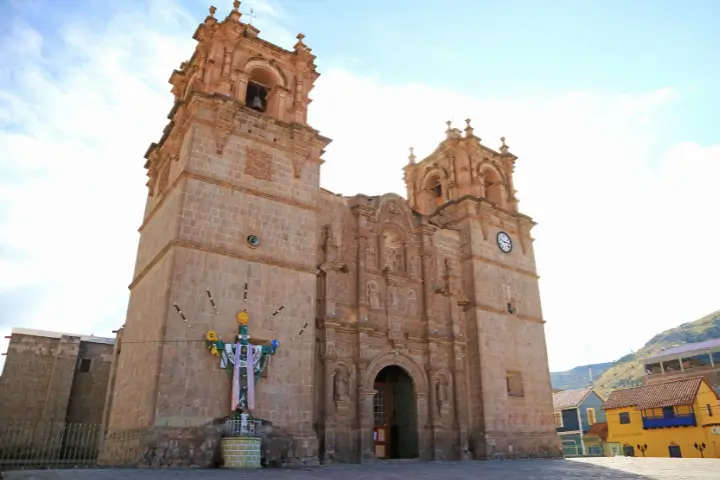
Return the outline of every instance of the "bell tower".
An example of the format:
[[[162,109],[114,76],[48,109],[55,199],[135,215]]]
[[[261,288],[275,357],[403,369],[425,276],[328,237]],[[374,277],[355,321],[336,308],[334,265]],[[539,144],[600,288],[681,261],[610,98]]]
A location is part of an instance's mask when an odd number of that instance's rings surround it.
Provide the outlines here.
[[[194,430],[230,413],[230,382],[203,344],[207,332],[212,330],[228,342],[237,334],[236,314],[245,310],[249,316],[248,328],[255,343],[278,338],[279,348],[256,391],[256,416],[270,421],[294,440],[296,458],[308,464],[317,460],[318,441],[313,428],[313,389],[312,380],[318,232],[321,157],[330,140],[307,124],[308,97],[318,76],[314,58],[301,33],[292,50],[285,50],[260,38],[258,29],[242,21],[237,0],[226,18],[218,20],[215,7],[195,31],[196,51],[169,78],[175,100],[160,140],[149,147],[146,156],[148,194],[127,314],[116,358],[114,388],[108,397],[107,436],[102,457],[106,463],[117,463],[112,440],[128,431],[147,431],[139,452],[160,438],[176,440],[181,453],[187,449]],[[272,315],[279,304],[284,307],[280,314]]]
[[[462,274],[462,287],[467,301],[462,304],[467,353],[469,412],[469,442],[475,458],[511,457],[520,455],[561,456],[553,418],[552,396],[544,328],[531,231],[536,222],[518,211],[518,202],[513,184],[513,174],[517,157],[510,152],[504,137],[498,150],[484,146],[467,119],[464,133],[447,122],[446,138],[429,156],[418,163],[411,148],[409,162],[404,169],[408,203],[416,211],[428,217],[430,223],[445,230],[457,232],[456,250]]]
[[[447,202],[457,200],[465,196],[482,198],[502,209],[512,212],[517,212],[518,204],[512,178],[516,157],[510,153],[503,136],[499,152],[494,152],[480,145],[481,139],[475,135],[470,119],[466,119],[465,135],[460,129],[452,127],[451,121],[447,121],[446,139],[420,166],[415,163],[416,158],[412,149],[408,164],[405,168],[405,177],[408,199],[412,208],[425,215],[431,215]]]

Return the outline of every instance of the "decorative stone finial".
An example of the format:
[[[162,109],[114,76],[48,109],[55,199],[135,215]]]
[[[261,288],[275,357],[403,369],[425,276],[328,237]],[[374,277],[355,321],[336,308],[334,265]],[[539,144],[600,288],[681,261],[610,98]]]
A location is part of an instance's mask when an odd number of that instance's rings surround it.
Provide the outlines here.
[[[409,157],[409,164],[415,164],[416,157],[414,153],[414,147],[409,147],[410,154]]]
[[[215,19],[214,15],[216,12],[216,7],[211,5],[209,8],[209,15],[206,17],[205,22],[207,24],[213,24],[217,22],[216,17]]]
[[[227,18],[235,22],[240,22],[240,19],[242,15],[239,9],[241,3],[239,0],[235,0],[233,3],[233,8],[229,13]]]
[[[507,154],[509,150],[508,144],[507,146],[506,143],[506,139],[503,135],[501,138],[502,145],[501,143],[500,152],[503,154]]]
[[[465,133],[466,131],[466,137],[472,137],[474,134],[474,130],[472,126],[471,125],[471,119],[469,118],[465,120],[466,124]]]
[[[305,34],[299,33],[296,37],[298,40],[294,46],[294,50],[297,52],[301,51],[305,51],[309,50],[305,44],[304,45],[303,39],[305,38]]]

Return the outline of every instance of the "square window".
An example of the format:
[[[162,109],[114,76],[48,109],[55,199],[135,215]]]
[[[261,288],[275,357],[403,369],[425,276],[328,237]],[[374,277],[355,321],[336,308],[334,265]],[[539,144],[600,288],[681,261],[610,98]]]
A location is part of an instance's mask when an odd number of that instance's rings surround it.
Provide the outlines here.
[[[91,363],[91,359],[85,358],[81,358],[83,359],[79,359],[78,364],[77,370],[82,373],[88,373],[90,370]]]
[[[630,416],[629,412],[621,412],[619,415],[620,424],[629,424],[630,422]]]
[[[506,376],[507,390],[508,396],[523,397],[524,395],[524,389],[522,376],[521,372],[517,371],[507,371]]]
[[[594,408],[587,408],[587,415],[588,425],[593,425],[598,422],[596,422],[596,416]]]

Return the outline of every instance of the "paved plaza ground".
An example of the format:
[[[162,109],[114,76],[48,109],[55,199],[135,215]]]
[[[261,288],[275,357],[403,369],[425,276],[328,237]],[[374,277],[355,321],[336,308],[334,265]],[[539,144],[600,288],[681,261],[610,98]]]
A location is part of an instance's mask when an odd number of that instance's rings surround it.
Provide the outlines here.
[[[526,479],[539,480],[629,480],[642,479],[665,480],[703,480],[720,479],[720,459],[631,458],[625,457],[551,460],[482,461],[473,462],[385,463],[371,466],[355,465],[342,465],[294,470],[271,470],[267,469],[255,471],[205,470],[130,470],[126,469],[96,470],[13,471],[4,473],[5,480],[125,480],[146,479],[251,480],[272,480],[276,479],[311,480],[418,480],[429,479],[448,480],[483,479],[522,480]]]

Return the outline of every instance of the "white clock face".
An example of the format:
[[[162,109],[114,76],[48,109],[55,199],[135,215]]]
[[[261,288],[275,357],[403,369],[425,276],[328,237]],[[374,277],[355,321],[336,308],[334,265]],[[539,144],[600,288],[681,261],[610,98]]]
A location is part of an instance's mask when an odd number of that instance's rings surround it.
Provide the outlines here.
[[[497,241],[498,245],[502,252],[509,253],[512,249],[512,241],[507,233],[501,231],[497,235]]]

